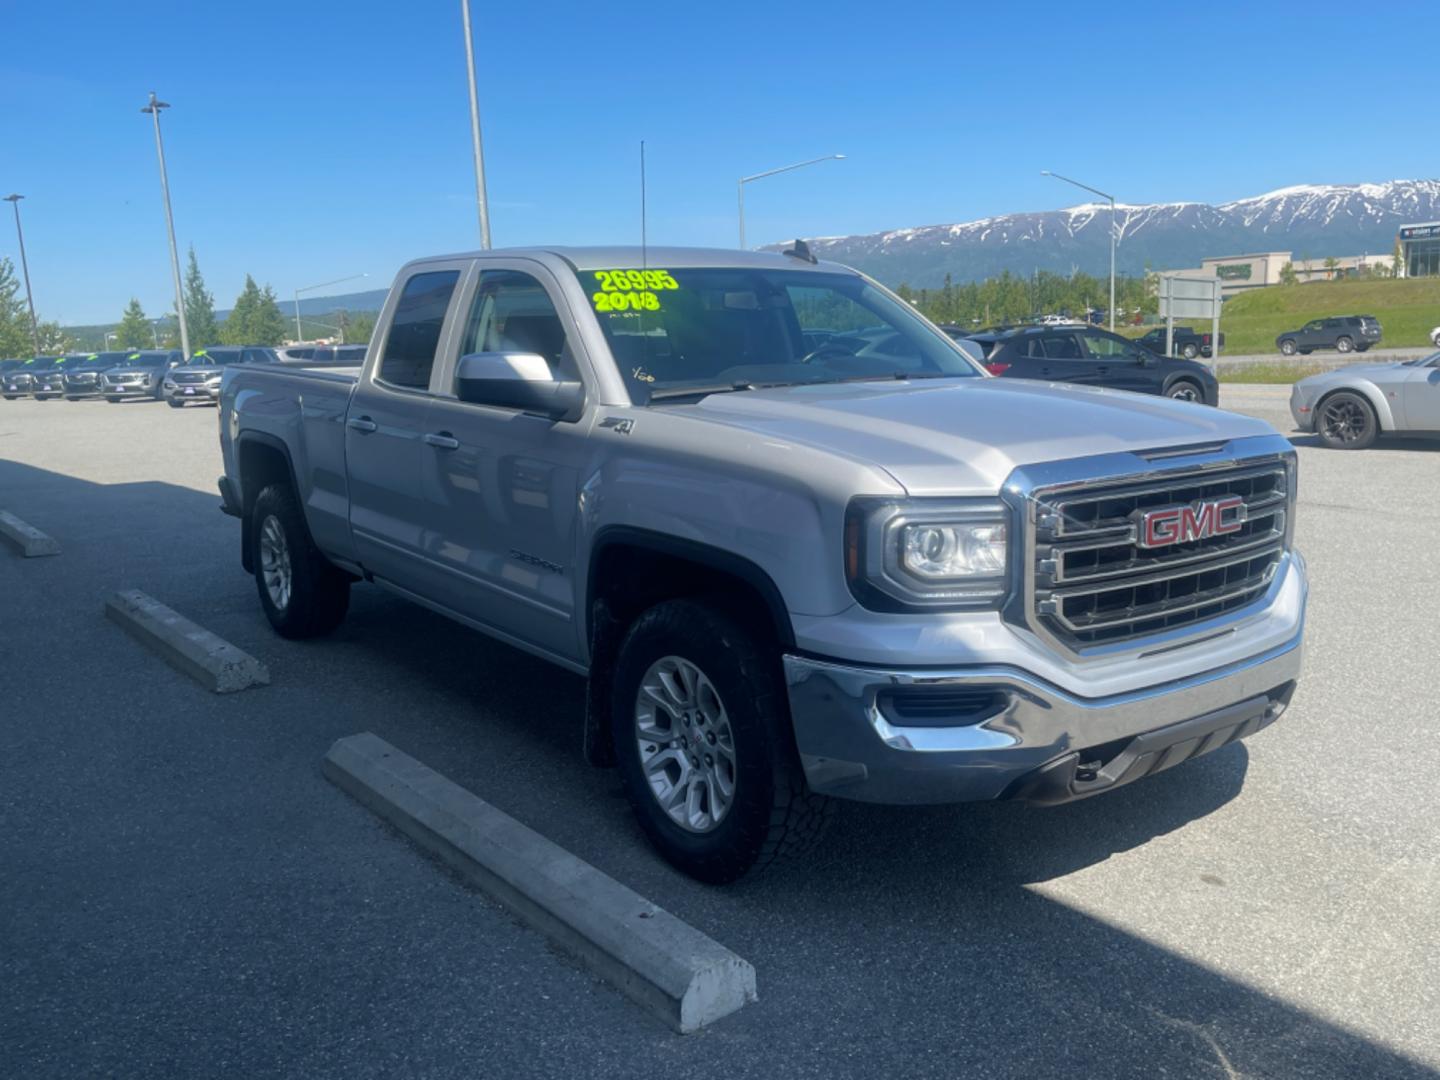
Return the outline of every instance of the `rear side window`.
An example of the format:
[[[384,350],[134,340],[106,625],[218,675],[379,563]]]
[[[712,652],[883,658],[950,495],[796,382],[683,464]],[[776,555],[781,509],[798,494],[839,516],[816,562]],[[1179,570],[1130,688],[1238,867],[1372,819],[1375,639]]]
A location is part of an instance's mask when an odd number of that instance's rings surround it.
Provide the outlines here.
[[[1046,357],[1052,359],[1081,359],[1081,353],[1078,345],[1073,335],[1064,334],[1060,335],[1045,335],[1040,339],[1043,344]]]
[[[459,278],[458,269],[415,274],[406,282],[397,304],[385,344],[377,376],[380,380],[395,386],[417,389],[428,388],[448,307]]]

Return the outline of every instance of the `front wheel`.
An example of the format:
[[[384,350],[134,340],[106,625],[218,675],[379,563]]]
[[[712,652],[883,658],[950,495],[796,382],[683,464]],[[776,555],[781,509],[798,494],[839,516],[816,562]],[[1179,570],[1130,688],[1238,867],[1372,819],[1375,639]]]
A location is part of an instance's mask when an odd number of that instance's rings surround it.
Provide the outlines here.
[[[650,608],[633,623],[620,646],[611,700],[612,734],[625,792],[643,830],[666,861],[698,880],[713,884],[728,883],[777,859],[804,851],[819,838],[832,810],[829,800],[808,791],[790,738],[788,712],[776,655],[716,604],[676,599]]]
[[[1317,409],[1316,430],[1322,442],[1328,447],[1338,449],[1364,449],[1373,444],[1379,433],[1378,419],[1374,409],[1366,399],[1355,393],[1342,391],[1325,398]]]
[[[1297,347],[1296,342],[1290,339],[1286,339],[1280,342],[1280,350],[1283,355],[1290,356],[1296,355]]]
[[[167,404],[172,408],[178,409],[184,407],[184,403],[174,398],[167,398]]]
[[[324,558],[312,541],[297,499],[288,484],[267,485],[257,496],[252,512],[249,536],[251,561],[261,605],[274,630],[285,638],[298,639],[317,637],[333,632],[347,614],[351,578]]]
[[[1199,385],[1187,379],[1181,379],[1172,384],[1166,392],[1167,397],[1176,400],[1194,403],[1203,403],[1204,399],[1203,393]]]

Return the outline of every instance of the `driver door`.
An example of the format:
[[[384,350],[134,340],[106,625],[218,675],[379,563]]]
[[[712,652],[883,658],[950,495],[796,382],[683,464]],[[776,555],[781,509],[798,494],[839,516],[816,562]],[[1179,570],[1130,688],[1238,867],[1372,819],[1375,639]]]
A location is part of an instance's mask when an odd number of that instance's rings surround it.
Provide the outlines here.
[[[1403,390],[1403,412],[1406,428],[1415,431],[1440,432],[1440,357],[1427,365],[1409,372]]]
[[[1103,331],[1090,331],[1079,336],[1088,357],[1096,363],[1095,382],[1100,385],[1134,392],[1155,394],[1160,392],[1160,374],[1162,361],[1145,348]]]

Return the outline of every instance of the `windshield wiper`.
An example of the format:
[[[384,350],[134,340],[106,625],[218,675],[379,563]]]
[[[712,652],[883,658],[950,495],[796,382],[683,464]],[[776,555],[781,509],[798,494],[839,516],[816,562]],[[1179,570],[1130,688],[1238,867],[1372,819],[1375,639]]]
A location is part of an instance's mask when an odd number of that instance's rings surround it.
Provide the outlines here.
[[[761,389],[770,386],[789,384],[762,384],[740,381],[731,383],[704,386],[670,387],[651,391],[648,400],[652,401],[695,396],[705,396],[711,394]]]
[[[870,381],[902,381],[924,379],[957,378],[966,376],[952,373],[938,372],[908,372],[896,371],[889,373],[880,373],[856,376],[851,376],[829,380],[821,380],[822,382],[837,383],[846,383]]]

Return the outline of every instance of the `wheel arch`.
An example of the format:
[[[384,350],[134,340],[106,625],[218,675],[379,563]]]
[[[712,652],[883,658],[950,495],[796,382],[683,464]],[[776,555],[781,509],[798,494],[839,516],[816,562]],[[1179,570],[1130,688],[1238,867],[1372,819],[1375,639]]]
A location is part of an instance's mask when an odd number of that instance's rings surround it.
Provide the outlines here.
[[[264,487],[274,483],[288,483],[298,496],[300,491],[290,452],[283,440],[263,432],[243,431],[237,436],[235,452],[239,472],[238,485],[241,500],[242,552],[242,565],[247,573],[254,573],[251,551],[252,509],[257,496]]]
[[[1370,404],[1376,415],[1380,432],[1393,432],[1397,428],[1386,396],[1374,383],[1364,382],[1342,384],[1328,389],[1315,401],[1314,414],[1318,420],[1319,411],[1326,401],[1338,393],[1346,392],[1358,394]]]
[[[782,594],[768,573],[746,557],[700,542],[634,527],[606,526],[597,532],[590,552],[584,609],[590,658],[584,740],[585,757],[594,765],[613,765],[614,751],[609,737],[608,706],[614,665],[624,632],[637,616],[658,602],[686,597],[718,597],[726,613],[741,620],[773,643],[778,651],[794,648],[794,630]]]

